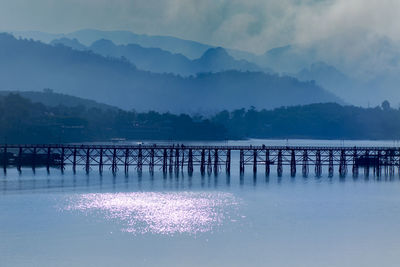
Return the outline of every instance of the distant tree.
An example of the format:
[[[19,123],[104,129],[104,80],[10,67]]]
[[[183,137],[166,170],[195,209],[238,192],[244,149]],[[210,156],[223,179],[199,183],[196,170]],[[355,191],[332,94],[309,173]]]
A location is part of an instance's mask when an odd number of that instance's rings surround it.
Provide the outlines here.
[[[389,111],[391,108],[389,101],[386,100],[382,102],[381,106],[384,111]]]

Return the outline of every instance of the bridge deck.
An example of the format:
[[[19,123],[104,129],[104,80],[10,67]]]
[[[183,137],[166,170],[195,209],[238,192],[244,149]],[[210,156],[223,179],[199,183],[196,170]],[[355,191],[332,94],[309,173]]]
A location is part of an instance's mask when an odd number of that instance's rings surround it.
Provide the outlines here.
[[[5,169],[9,167],[16,167],[20,170],[22,166],[30,166],[34,168],[40,166],[64,168],[71,165],[74,171],[77,166],[84,166],[87,172],[96,165],[101,172],[104,166],[109,166],[114,173],[119,167],[123,166],[126,172],[131,166],[142,172],[143,166],[148,166],[151,173],[158,167],[164,172],[181,171],[186,168],[189,174],[193,173],[195,166],[200,166],[200,172],[217,173],[223,169],[230,174],[233,154],[239,154],[239,172],[243,173],[246,166],[250,165],[255,173],[261,165],[265,170],[265,174],[270,174],[271,166],[276,165],[277,175],[282,175],[283,166],[290,166],[290,175],[295,175],[299,166],[303,175],[307,175],[310,167],[314,167],[315,173],[321,175],[323,166],[327,166],[329,175],[333,175],[334,167],[338,166],[339,175],[346,175],[348,166],[351,166],[353,175],[357,175],[359,168],[364,168],[364,172],[368,173],[371,167],[379,176],[382,169],[387,173],[394,174],[395,169],[400,169],[400,147],[363,147],[345,146],[341,147],[333,146],[263,146],[199,145],[146,144],[140,145],[114,145],[92,144],[12,144],[8,145],[0,145],[0,161]]]

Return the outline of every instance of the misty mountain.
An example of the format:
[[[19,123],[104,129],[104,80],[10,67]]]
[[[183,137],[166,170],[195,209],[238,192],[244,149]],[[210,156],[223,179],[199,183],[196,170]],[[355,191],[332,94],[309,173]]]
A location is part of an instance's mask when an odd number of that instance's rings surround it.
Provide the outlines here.
[[[94,108],[106,111],[111,110],[117,110],[116,107],[104,104],[91,100],[77,97],[64,94],[56,93],[50,89],[45,89],[42,91],[0,91],[0,97],[6,96],[12,93],[16,93],[22,97],[27,99],[34,103],[40,103],[46,106],[51,107],[61,106],[70,107],[79,107],[79,106],[87,108],[87,109]]]
[[[242,58],[255,63],[261,67],[271,67],[279,73],[286,73],[303,79],[302,76],[308,76],[327,89],[353,104],[366,106],[369,104],[376,105],[389,98],[393,103],[400,103],[400,95],[398,89],[398,85],[400,82],[400,43],[393,41],[386,37],[378,36],[367,32],[361,34],[355,38],[344,38],[347,36],[336,36],[305,44],[298,44],[290,45],[269,50],[264,54],[257,57],[242,55]],[[315,66],[315,62],[322,62],[334,68],[329,70],[322,66]],[[338,72],[342,73],[346,78],[343,79],[338,77]],[[305,69],[311,71],[307,75],[301,74]]]
[[[292,75],[302,81],[309,81],[313,80],[324,88],[335,94],[340,95],[346,102],[360,105],[364,105],[366,104],[358,94],[363,87],[361,83],[349,77],[334,67],[327,64],[323,62],[319,62],[315,63],[310,65],[312,66],[302,69],[299,73]]]
[[[211,45],[205,44],[198,42],[170,36],[156,36],[136,34],[128,31],[105,31],[90,29],[86,29],[64,34],[56,34],[37,31],[15,31],[9,32],[14,35],[14,36],[41,41],[45,43],[50,43],[54,40],[65,38],[74,40],[75,39],[86,46],[89,46],[95,42],[102,39],[109,40],[118,45],[136,44],[146,48],[158,48],[172,53],[173,54],[181,54],[190,59],[196,59],[200,57],[209,49],[216,47]],[[233,49],[225,48],[228,53],[236,59],[244,59],[248,58],[253,59],[258,57],[250,52]]]
[[[116,45],[111,41],[103,39],[94,42],[91,46],[87,47],[81,44],[75,39],[60,38],[62,39],[56,39],[51,42],[52,45],[61,44],[79,50],[90,50],[103,56],[119,58],[124,57],[140,69],[158,73],[172,73],[186,76],[196,74],[202,72],[217,72],[229,70],[250,71],[264,71],[254,63],[248,62],[244,60],[236,60],[231,56],[222,48],[209,48],[200,58],[195,60],[191,60],[181,54],[176,54],[157,48],[146,48],[136,44],[120,45]]]
[[[199,58],[207,50],[212,47],[212,46],[193,41],[178,38],[169,36],[154,36],[142,34],[137,34],[127,31],[106,31],[90,29],[86,29],[64,34],[53,34],[38,32],[27,31],[13,32],[14,35],[18,37],[30,38],[48,43],[55,39],[63,38],[75,39],[87,46],[89,46],[96,41],[102,39],[110,40],[116,44],[137,44],[143,47],[150,48],[159,48],[174,53],[180,53],[191,59]]]
[[[50,43],[52,45],[58,45],[60,44],[71,48],[77,50],[86,51],[84,50],[89,50],[88,47],[87,47],[81,43],[76,39],[71,39],[63,37],[61,38],[52,40]]]
[[[186,78],[170,74],[157,74],[139,70],[129,62],[119,59],[107,58],[88,51],[79,51],[63,46],[53,46],[30,40],[18,40],[7,34],[0,34],[0,89],[7,90],[37,91],[46,88],[53,88],[58,92],[86,98],[127,109],[146,110],[155,110],[177,112],[208,112],[253,106],[257,108],[269,108],[292,105],[326,102],[341,102],[341,100],[312,82],[301,82],[294,78],[286,77],[258,72],[248,72],[230,71],[218,73],[206,73]]]

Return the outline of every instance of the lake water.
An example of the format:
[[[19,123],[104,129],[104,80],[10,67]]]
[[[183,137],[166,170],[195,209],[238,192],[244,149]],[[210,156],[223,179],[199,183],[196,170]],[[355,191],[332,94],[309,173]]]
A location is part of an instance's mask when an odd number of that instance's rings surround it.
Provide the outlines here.
[[[114,175],[106,169],[101,176],[95,169],[87,175],[83,170],[78,169],[75,175],[69,168],[62,175],[58,169],[52,169],[49,174],[43,169],[23,169],[21,175],[13,168],[0,178],[0,266],[308,266],[399,266],[400,258],[400,181],[398,173],[392,177],[364,177],[361,171],[358,177],[328,177],[324,168],[322,178],[315,177],[311,171],[307,179],[301,176],[291,177],[288,169],[284,169],[284,175],[278,179],[274,170],[268,178],[261,170],[255,177],[249,167],[242,181],[239,176],[237,155],[233,155],[232,173],[229,177],[223,173],[202,177],[197,169],[191,178],[186,172],[164,176],[160,171],[151,176],[145,171],[140,175],[132,169],[127,176],[121,171]],[[231,144],[301,145],[398,146],[398,142],[285,140],[252,140],[239,142],[227,142]]]

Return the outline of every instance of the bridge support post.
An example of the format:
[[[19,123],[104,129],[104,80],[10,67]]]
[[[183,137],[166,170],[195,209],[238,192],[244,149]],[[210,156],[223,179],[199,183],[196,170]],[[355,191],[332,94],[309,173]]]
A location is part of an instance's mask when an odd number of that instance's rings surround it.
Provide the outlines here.
[[[3,167],[5,173],[7,168],[8,162],[8,155],[7,146],[4,147],[3,156]]]
[[[188,154],[189,152],[188,157],[188,174],[191,175],[193,174],[193,151],[190,147]]]
[[[129,158],[130,152],[129,148],[126,148],[125,150],[124,165],[124,169],[125,173],[128,173],[129,171]]]
[[[244,152],[242,148],[240,151],[240,174],[243,174],[245,170],[244,157]]]
[[[219,169],[219,153],[218,149],[215,149],[214,152],[214,174],[216,174],[217,176]]]
[[[295,177],[296,173],[296,161],[295,150],[292,150],[291,153],[291,176],[294,177]]]
[[[155,165],[154,160],[155,152],[154,148],[151,148],[150,151],[150,155],[149,170],[150,174],[153,174],[154,172],[154,163]]]
[[[369,159],[369,150],[366,150],[365,153],[365,158],[366,160],[367,158],[366,163],[364,167],[364,176],[367,177],[369,176],[370,167],[370,163],[368,159]]]
[[[395,152],[392,148],[390,151],[389,158],[389,174],[390,176],[394,176],[395,170]]]
[[[179,156],[180,158],[179,152],[179,148],[176,148],[175,153],[175,172],[179,172],[180,165],[179,162]]]
[[[205,149],[202,149],[201,153],[201,157],[200,168],[201,175],[204,175],[205,173]]]
[[[65,149],[63,146],[61,149],[61,159],[60,166],[61,172],[63,172],[65,167]]]
[[[73,159],[72,166],[73,164],[72,168],[74,173],[76,172],[77,156],[77,150],[78,149],[74,148],[73,153]]]
[[[88,173],[90,169],[90,151],[89,147],[86,151],[86,162],[85,167],[86,173]]]
[[[100,148],[99,157],[99,172],[102,173],[103,171],[103,148]]]
[[[207,168],[207,172],[209,176],[212,172],[212,162],[211,155],[211,151],[209,148],[208,153]]]
[[[182,152],[182,156],[180,164],[181,164],[181,169],[182,173],[184,171],[185,161],[185,150],[183,147],[181,151]]]
[[[277,171],[278,177],[281,177],[283,172],[283,168],[282,155],[282,150],[279,150],[278,153]]]
[[[334,161],[333,150],[331,149],[329,150],[328,169],[328,173],[329,177],[332,177],[334,174]]]
[[[22,162],[22,154],[23,152],[22,147],[19,147],[18,157],[17,164],[17,169],[20,173],[21,172]]]
[[[162,169],[164,174],[167,173],[168,162],[168,158],[167,149],[164,148],[163,151],[163,164]]]
[[[308,154],[308,152],[309,151],[305,150],[303,152],[303,158],[302,171],[303,177],[307,177],[309,172]]]
[[[316,154],[315,169],[315,173],[317,177],[320,177],[322,172],[321,159],[321,152],[322,151],[318,150],[317,149]]]
[[[343,177],[347,174],[347,169],[346,154],[345,150],[342,149],[341,152],[340,160],[339,171],[340,176]]]
[[[140,146],[138,149],[137,165],[137,171],[141,173],[142,172],[143,160],[143,156],[142,149]]]
[[[271,166],[270,157],[270,151],[267,149],[265,152],[265,172],[266,176],[269,176],[270,174],[270,164]]]
[[[357,161],[358,155],[357,150],[358,149],[354,148],[353,155],[353,163],[352,161],[353,166],[352,167],[352,171],[353,177],[357,177],[358,175],[358,166]]]
[[[169,158],[169,173],[172,173],[173,171],[173,149],[170,149]]]
[[[253,152],[253,173],[256,174],[257,172],[257,164],[258,164],[257,160],[258,154],[257,149],[254,149]]]
[[[226,163],[226,173],[229,174],[230,174],[231,164],[231,150],[229,149],[227,150]]]
[[[32,161],[32,168],[34,172],[36,167],[36,162],[37,148],[35,147],[33,148]]]
[[[117,172],[117,149],[115,148],[113,149],[112,162],[112,172],[115,173]]]
[[[381,153],[380,149],[377,153],[377,160],[376,165],[374,169],[374,172],[378,178],[379,177],[381,176],[381,163],[382,157],[381,158]]]
[[[48,173],[50,169],[50,163],[51,157],[50,159],[51,155],[51,149],[52,148],[48,147],[47,152],[46,167]]]
[[[388,152],[389,151],[385,150],[384,159],[384,173],[386,177],[388,174]]]

